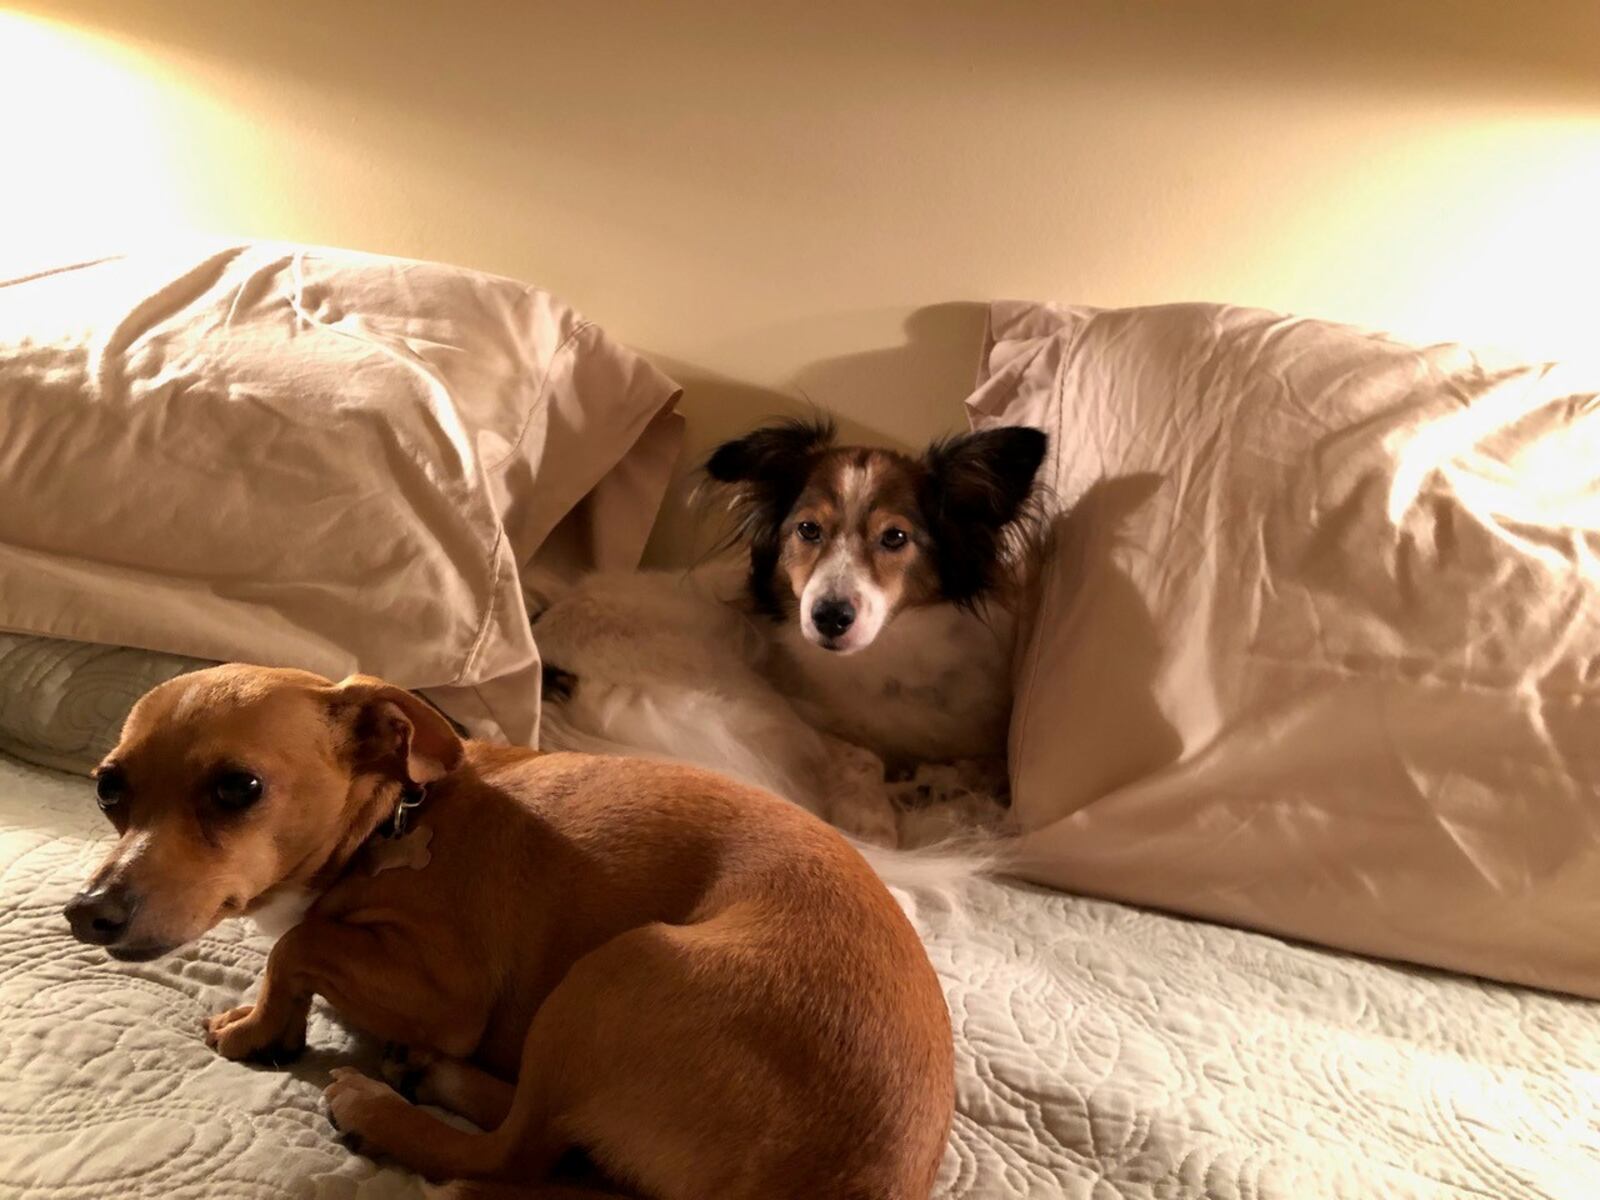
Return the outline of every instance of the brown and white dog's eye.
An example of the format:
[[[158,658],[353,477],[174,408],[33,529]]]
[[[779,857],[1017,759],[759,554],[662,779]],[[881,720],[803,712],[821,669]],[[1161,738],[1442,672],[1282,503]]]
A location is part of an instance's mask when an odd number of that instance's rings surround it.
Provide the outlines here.
[[[259,777],[247,770],[231,769],[219,773],[213,781],[211,789],[212,797],[218,807],[230,812],[245,809],[259,800],[263,790],[263,784]]]
[[[908,533],[904,530],[897,527],[890,527],[881,534],[879,540],[881,546],[887,550],[896,551],[904,547],[909,539]]]
[[[812,521],[801,521],[796,526],[796,533],[803,540],[809,542],[817,542],[821,540],[822,532],[820,525]]]
[[[108,811],[118,805],[125,799],[128,789],[126,777],[120,768],[113,765],[100,768],[95,775],[95,782],[97,803],[102,811]]]

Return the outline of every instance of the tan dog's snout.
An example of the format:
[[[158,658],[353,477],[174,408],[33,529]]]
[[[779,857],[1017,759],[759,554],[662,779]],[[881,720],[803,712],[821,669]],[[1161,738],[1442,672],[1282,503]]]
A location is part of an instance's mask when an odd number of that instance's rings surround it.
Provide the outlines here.
[[[242,912],[242,894],[247,885],[242,871],[183,830],[184,822],[170,819],[125,830],[106,859],[62,909],[73,936],[85,944],[102,947],[114,957],[126,962],[153,959],[200,935],[220,918]]]
[[[76,894],[62,910],[76,939],[91,945],[114,947],[126,934],[141,903],[141,897],[124,883],[93,885]]]

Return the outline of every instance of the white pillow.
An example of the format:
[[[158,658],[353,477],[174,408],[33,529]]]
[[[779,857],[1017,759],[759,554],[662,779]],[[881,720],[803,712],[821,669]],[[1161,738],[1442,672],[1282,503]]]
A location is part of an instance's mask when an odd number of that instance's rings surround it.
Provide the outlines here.
[[[1027,828],[1025,874],[1039,882],[1286,934],[1358,951],[1600,997],[1600,408],[1594,386],[1547,367],[1493,362],[1456,344],[1419,349],[1348,327],[1254,310],[1195,304],[1124,310],[996,304],[981,387],[969,403],[976,424],[1029,423],[1048,430],[1052,447],[1043,473],[1064,512],[1022,664],[1010,739],[1014,809]]]
[[[509,280],[444,266],[301,247],[248,245],[107,260],[0,283],[0,628],[18,632],[215,659],[298,666],[336,677],[360,669],[431,693],[473,731],[531,743],[536,735],[539,669],[518,575],[558,543],[564,568],[634,566],[659,502],[681,433],[673,382],[548,294]]]

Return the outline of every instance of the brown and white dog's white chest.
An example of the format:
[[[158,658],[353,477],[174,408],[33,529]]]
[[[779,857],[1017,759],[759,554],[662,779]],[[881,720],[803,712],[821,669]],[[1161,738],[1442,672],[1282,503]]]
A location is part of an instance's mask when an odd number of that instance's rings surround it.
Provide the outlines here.
[[[873,751],[890,764],[1003,755],[1009,717],[1013,624],[1006,613],[996,612],[978,616],[945,603],[903,611],[864,649],[852,655],[834,654],[810,644],[792,620],[772,629],[774,651],[768,667],[774,684],[809,723]]]

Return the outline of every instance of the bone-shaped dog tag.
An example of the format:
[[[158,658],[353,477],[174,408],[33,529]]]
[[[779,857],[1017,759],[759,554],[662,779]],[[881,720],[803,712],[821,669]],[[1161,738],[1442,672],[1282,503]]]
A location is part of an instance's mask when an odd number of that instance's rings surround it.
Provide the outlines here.
[[[401,837],[392,839],[378,839],[368,845],[367,850],[370,872],[373,876],[389,868],[420,870],[429,864],[432,858],[428,848],[431,837],[431,829],[425,826],[419,826]]]

